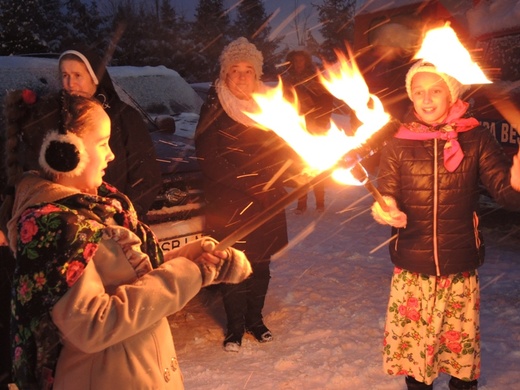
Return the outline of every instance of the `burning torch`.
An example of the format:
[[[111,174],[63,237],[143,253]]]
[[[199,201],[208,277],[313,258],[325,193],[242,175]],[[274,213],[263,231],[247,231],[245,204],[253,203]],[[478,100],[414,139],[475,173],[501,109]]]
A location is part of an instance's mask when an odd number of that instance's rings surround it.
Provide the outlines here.
[[[231,246],[258,228],[290,204],[308,192],[315,185],[320,183],[330,177],[338,167],[342,169],[349,170],[354,178],[364,185],[374,197],[384,211],[388,211],[388,206],[383,198],[377,189],[369,179],[364,168],[360,163],[363,159],[368,157],[379,151],[386,141],[393,136],[399,127],[400,123],[396,120],[392,120],[379,130],[376,135],[361,146],[348,152],[333,166],[321,172],[280,199],[249,220],[244,224],[219,242],[215,249],[219,250],[223,250]]]
[[[225,249],[250,233],[292,202],[307,192],[314,185],[331,176],[338,181],[348,184],[341,176],[353,177],[363,184],[379,204],[383,210],[388,211],[388,207],[380,193],[370,181],[360,162],[376,151],[397,131],[399,124],[386,113],[379,99],[370,93],[364,79],[355,62],[349,60],[341,53],[337,51],[338,61],[334,64],[325,64],[325,72],[319,75],[320,81],[328,91],[338,99],[344,101],[355,113],[362,124],[356,130],[353,136],[349,136],[332,121],[329,132],[324,135],[312,135],[306,129],[305,118],[298,113],[297,102],[290,103],[284,99],[281,85],[264,95],[253,96],[260,109],[260,113],[246,113],[260,125],[275,132],[301,156],[311,170],[317,172],[309,182],[296,189],[254,217],[218,244],[217,249]],[[468,52],[461,44],[452,29],[447,25],[430,31],[425,36],[421,48],[414,58],[422,58],[436,65],[440,70],[452,75],[464,84],[490,83],[478,66],[472,62]],[[446,51],[451,56],[445,56]]]
[[[351,136],[331,120],[328,132],[320,135],[312,134],[307,130],[304,116],[300,115],[297,102],[288,102],[284,96],[282,82],[264,94],[254,94],[253,97],[259,108],[259,112],[245,113],[268,131],[273,131],[298,153],[306,163],[311,179],[282,198],[251,219],[217,244],[217,249],[225,249],[255,230],[291,203],[306,193],[315,185],[325,180],[330,176],[342,182],[338,177],[345,177],[345,173],[350,173],[349,177],[354,177],[365,186],[384,210],[389,210],[382,196],[368,178],[366,172],[360,163],[363,159],[377,152],[383,145],[399,128],[399,122],[391,119],[378,98],[370,93],[363,77],[354,61],[349,61],[342,53],[337,52],[338,62],[334,64],[326,64],[326,72],[320,75],[320,81],[330,93],[347,104],[355,113],[361,124]]]

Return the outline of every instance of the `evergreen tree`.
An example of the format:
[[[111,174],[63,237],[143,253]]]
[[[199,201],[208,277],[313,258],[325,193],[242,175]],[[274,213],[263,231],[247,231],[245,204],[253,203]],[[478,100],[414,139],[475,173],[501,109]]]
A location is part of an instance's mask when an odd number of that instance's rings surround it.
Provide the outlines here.
[[[196,10],[195,21],[192,26],[191,32],[194,42],[194,57],[199,57],[199,62],[196,63],[197,69],[194,69],[194,76],[199,77],[199,80],[212,80],[218,75],[219,65],[219,57],[225,45],[229,42],[230,20],[228,15],[225,11],[222,0],[199,0]],[[200,58],[196,53],[201,54]]]
[[[157,27],[157,17],[151,12],[146,10],[142,3],[138,9],[130,0],[119,4],[113,22],[113,31],[121,31],[120,39],[115,49],[112,61],[112,65],[131,65],[135,66],[152,65],[157,65],[157,59],[155,58],[157,47],[157,42],[151,40]]]
[[[108,24],[108,17],[101,16],[97,7],[97,3],[93,2],[86,6],[82,0],[66,0],[64,20],[65,29],[62,34],[60,52],[68,48],[72,45],[78,43],[83,43],[100,47],[106,47],[110,38]]]
[[[346,52],[346,43],[353,43],[354,29],[354,20],[356,4],[356,0],[324,0],[322,5],[314,5],[318,11],[319,15],[319,19],[323,26],[320,31],[324,39],[321,48],[321,55],[329,61],[333,61],[335,57],[334,49]]]
[[[197,78],[198,72],[198,66],[194,68],[193,64],[198,64],[204,61],[204,57],[199,53],[193,50],[195,45],[190,33],[192,25],[183,18],[178,16],[175,10],[170,4],[170,0],[162,0],[160,12],[161,40],[161,48],[159,49],[163,55],[162,64],[177,71],[183,78],[189,82],[201,81]]]
[[[267,16],[265,10],[264,4],[262,0],[244,0],[238,5],[237,12],[237,16],[234,23],[233,30],[233,34],[236,38],[243,36],[255,44],[257,48],[261,51],[264,57],[264,67],[265,79],[274,78],[276,71],[275,65],[283,58],[283,54],[275,53],[282,38],[274,38],[270,37],[271,29],[268,22],[272,15]]]
[[[176,32],[178,28],[177,16],[175,10],[171,5],[169,0],[161,0],[161,2],[158,11],[158,34],[157,38],[158,40],[157,47],[160,63],[171,69],[173,66],[172,49],[177,46],[177,36]]]
[[[60,0],[28,0],[24,1],[14,0],[0,0],[0,54],[4,55],[38,53],[46,53],[54,51],[59,45],[59,41],[60,33],[63,29],[62,16],[60,12]]]

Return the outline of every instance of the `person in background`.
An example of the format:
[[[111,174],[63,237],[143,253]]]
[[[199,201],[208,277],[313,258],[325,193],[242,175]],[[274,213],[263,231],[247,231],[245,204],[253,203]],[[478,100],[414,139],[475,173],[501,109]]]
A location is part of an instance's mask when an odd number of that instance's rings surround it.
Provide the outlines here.
[[[322,134],[329,130],[334,98],[318,80],[316,67],[313,62],[310,54],[304,49],[298,49],[288,53],[286,57],[289,66],[282,79],[286,96],[291,100],[297,97],[300,107],[300,114],[305,116],[307,129],[310,133],[317,134]],[[325,186],[324,182],[320,182],[313,187],[316,204],[316,211],[323,212],[325,208]],[[307,209],[307,193],[298,200],[295,214],[303,214]],[[296,96],[292,96],[295,92]]]
[[[160,166],[156,159],[155,152],[149,132],[143,119],[139,112],[121,100],[116,91],[107,70],[106,66],[101,59],[92,49],[84,47],[78,47],[63,51],[59,58],[59,70],[63,88],[72,94],[77,94],[88,97],[93,97],[100,101],[110,118],[112,127],[111,131],[110,146],[115,156],[113,163],[108,168],[104,180],[114,186],[129,197],[133,203],[140,219],[146,222],[146,215],[162,185]]]
[[[230,248],[220,251],[215,250],[216,240],[205,238],[163,254],[150,228],[139,221],[129,198],[101,179],[114,157],[109,145],[111,127],[109,118],[98,100],[62,92],[34,98],[34,92],[25,90],[7,93],[5,105],[7,124],[7,183],[14,188],[14,200],[4,203],[0,214],[3,227],[6,220],[8,243],[16,258],[12,295],[11,336],[14,380],[19,389],[114,389],[122,386],[140,388],[183,389],[183,382],[167,317],[179,310],[205,286],[219,282],[234,283],[243,281],[251,272],[251,267],[243,253]],[[39,147],[38,170],[30,171],[23,170],[23,142],[33,149]]]
[[[513,210],[520,210],[520,193],[511,188],[510,164],[493,135],[474,118],[466,116],[469,104],[459,99],[463,87],[456,79],[440,71],[432,64],[420,60],[411,66],[406,76],[406,90],[415,110],[382,150],[377,187],[390,207],[390,211],[383,211],[377,201],[372,208],[373,217],[380,223],[391,225],[395,239],[390,242],[390,256],[394,266],[384,336],[384,370],[391,375],[405,375],[408,390],[432,389],[434,380],[442,373],[450,375],[449,390],[477,389],[481,361],[479,276],[478,269],[484,262],[484,246],[478,217],[480,186],[481,182],[497,202]],[[516,166],[516,178],[520,175]]]
[[[261,81],[263,61],[262,53],[245,38],[241,37],[226,46],[220,56],[220,75],[210,90],[206,101],[202,107],[195,135],[195,146],[203,176],[206,204],[206,230],[219,241],[238,228],[286,194],[282,177],[272,180],[286,161],[288,152],[283,141],[273,132],[260,129],[244,112],[254,112],[257,106],[251,94],[265,92],[267,87]],[[281,250],[288,242],[285,212],[281,210],[270,219],[236,244],[236,248],[243,250],[251,262],[253,270],[252,277],[237,285],[222,284],[221,288],[227,320],[227,329],[224,341],[224,350],[238,352],[245,331],[251,333],[258,342],[270,342],[273,338],[272,333],[264,323],[262,313],[270,278],[270,257]]]

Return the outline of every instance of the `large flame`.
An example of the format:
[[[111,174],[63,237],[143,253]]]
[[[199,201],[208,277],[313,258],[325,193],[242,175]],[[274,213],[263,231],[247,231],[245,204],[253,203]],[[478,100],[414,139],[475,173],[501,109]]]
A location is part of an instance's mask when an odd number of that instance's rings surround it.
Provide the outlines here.
[[[307,174],[314,175],[333,167],[350,151],[359,147],[386,124],[390,118],[379,99],[370,93],[366,83],[350,52],[349,59],[341,52],[335,51],[338,58],[336,63],[324,65],[325,69],[319,76],[320,81],[328,91],[338,99],[346,103],[355,113],[361,124],[355,131],[342,128],[331,119],[329,131],[321,135],[310,134],[307,130],[304,116],[300,115],[297,98],[293,104],[285,99],[281,80],[277,86],[263,94],[254,94],[253,97],[260,109],[256,112],[247,114],[260,125],[275,132],[297,152],[307,164]],[[469,53],[460,42],[449,24],[444,27],[433,29],[426,34],[421,48],[415,56],[432,63],[441,71],[451,75],[464,84],[473,84],[490,83],[476,63],[472,61]],[[346,184],[359,184],[346,169],[336,168],[331,176],[336,180]]]
[[[456,34],[448,23],[442,27],[436,28],[428,31],[425,36],[420,49],[413,58],[418,59],[422,59],[435,65],[439,71],[449,74],[463,84],[467,85],[474,84],[484,84],[491,83],[477,64],[472,61],[470,54],[458,39]]]
[[[320,76],[320,80],[332,95],[348,104],[355,112],[357,117],[362,123],[355,132],[340,127],[331,119],[330,128],[325,134],[312,134],[307,131],[305,119],[299,112],[297,98],[293,104],[284,97],[282,81],[276,87],[263,94],[254,94],[253,97],[259,107],[258,112],[247,113],[251,118],[264,127],[275,132],[299,154],[308,166],[308,174],[315,175],[327,169],[333,168],[346,153],[360,146],[389,121],[390,116],[384,112],[384,108],[378,98],[370,93],[366,84],[358,68],[353,60],[348,61],[344,55],[338,52],[338,62],[334,64],[326,64],[324,73]],[[345,183],[345,169],[337,168],[332,175],[336,180]],[[356,182],[348,180],[348,185]],[[347,135],[348,131],[354,135]]]

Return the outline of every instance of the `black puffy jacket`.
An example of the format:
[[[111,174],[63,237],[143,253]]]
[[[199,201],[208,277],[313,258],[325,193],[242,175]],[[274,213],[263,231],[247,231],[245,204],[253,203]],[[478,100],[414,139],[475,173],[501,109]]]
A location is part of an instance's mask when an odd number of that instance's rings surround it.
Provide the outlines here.
[[[397,266],[410,271],[430,275],[444,275],[473,270],[479,267],[484,262],[484,248],[478,220],[480,184],[481,182],[497,202],[507,208],[520,211],[520,194],[510,187],[510,164],[498,143],[489,130],[479,126],[471,130],[459,133],[458,139],[464,154],[463,160],[454,172],[447,171],[443,164],[443,148],[446,141],[438,139],[422,141],[393,138],[382,151],[378,182],[378,188],[382,194],[395,198],[398,206],[407,216],[407,227],[400,229],[392,229],[397,238],[390,243],[391,260]]]

